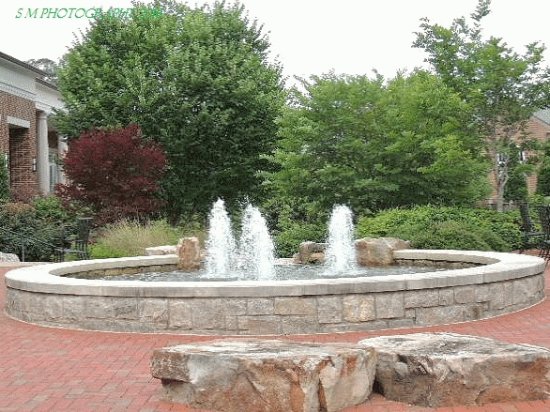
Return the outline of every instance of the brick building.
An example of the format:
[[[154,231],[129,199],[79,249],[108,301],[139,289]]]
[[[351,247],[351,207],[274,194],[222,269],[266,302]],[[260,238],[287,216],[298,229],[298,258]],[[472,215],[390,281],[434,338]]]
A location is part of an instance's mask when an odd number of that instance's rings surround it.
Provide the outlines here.
[[[66,142],[56,131],[50,120],[53,110],[63,106],[60,94],[56,87],[42,79],[46,73],[13,57],[0,52],[0,154],[6,157],[9,173],[9,181],[12,194],[15,198],[25,199],[38,194],[45,195],[51,192],[56,183],[63,181],[62,171],[58,163],[59,155],[66,150]]]

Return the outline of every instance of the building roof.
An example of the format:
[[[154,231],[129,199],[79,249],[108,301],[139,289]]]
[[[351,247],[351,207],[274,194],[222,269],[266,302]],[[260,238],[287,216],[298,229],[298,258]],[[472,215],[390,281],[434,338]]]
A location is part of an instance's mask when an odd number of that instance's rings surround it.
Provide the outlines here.
[[[549,125],[550,125],[550,109],[544,109],[536,112],[532,115],[541,121]]]
[[[20,66],[28,70],[30,70],[41,76],[47,76],[47,73],[29,64],[15,58],[0,51],[0,58]]]

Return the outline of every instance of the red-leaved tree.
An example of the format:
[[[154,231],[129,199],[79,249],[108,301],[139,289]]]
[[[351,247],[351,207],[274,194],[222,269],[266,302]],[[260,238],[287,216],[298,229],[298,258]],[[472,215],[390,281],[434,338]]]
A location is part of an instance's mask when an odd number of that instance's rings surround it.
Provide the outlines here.
[[[69,143],[69,149],[63,161],[63,167],[68,180],[67,184],[57,186],[56,190],[58,195],[65,200],[81,202],[92,207],[101,222],[113,221],[122,218],[135,217],[139,218],[157,211],[162,205],[157,195],[159,188],[159,181],[163,176],[166,165],[166,155],[158,144],[142,139],[139,126],[133,124],[121,129],[109,130],[93,130],[84,133]]]

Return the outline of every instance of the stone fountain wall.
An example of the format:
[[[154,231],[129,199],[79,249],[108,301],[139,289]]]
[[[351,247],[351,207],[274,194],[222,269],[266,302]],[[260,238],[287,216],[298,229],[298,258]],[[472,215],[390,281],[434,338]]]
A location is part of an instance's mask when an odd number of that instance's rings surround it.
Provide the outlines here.
[[[302,281],[258,282],[220,282],[190,283],[164,282],[160,284],[131,281],[115,282],[66,278],[61,275],[99,271],[110,273],[170,269],[177,263],[177,256],[159,256],[64,263],[17,269],[6,274],[7,296],[6,312],[14,318],[43,325],[98,330],[234,335],[263,335],[355,331],[444,324],[486,318],[523,309],[539,302],[544,298],[544,260],[530,256],[484,252],[403,250],[395,253],[398,259],[409,261],[423,260],[457,262],[485,265],[447,271],[383,277]]]

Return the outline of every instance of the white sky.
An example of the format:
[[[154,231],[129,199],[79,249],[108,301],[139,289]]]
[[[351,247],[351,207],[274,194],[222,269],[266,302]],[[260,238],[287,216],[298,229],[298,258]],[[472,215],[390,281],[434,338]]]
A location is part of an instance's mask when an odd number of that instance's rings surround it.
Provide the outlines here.
[[[432,22],[448,26],[454,17],[468,16],[475,10],[476,0],[242,0],[251,18],[256,18],[264,27],[264,31],[269,33],[272,55],[277,57],[284,67],[284,73],[287,77],[326,73],[332,69],[337,73],[370,74],[374,68],[387,77],[392,77],[400,69],[410,69],[422,65],[424,55],[421,50],[410,48],[415,37],[414,32],[419,30],[419,18],[428,17]],[[0,0],[0,51],[22,60],[45,57],[56,60],[64,54],[70,46],[75,33],[87,27],[88,18],[15,18],[20,8],[50,8],[131,7],[131,0]],[[484,24],[485,34],[501,37],[518,52],[524,52],[523,46],[533,41],[540,41],[550,47],[550,0],[493,0],[491,7],[492,13],[486,19]],[[550,53],[546,51],[546,62],[550,65]],[[203,2],[191,0],[190,5]]]

